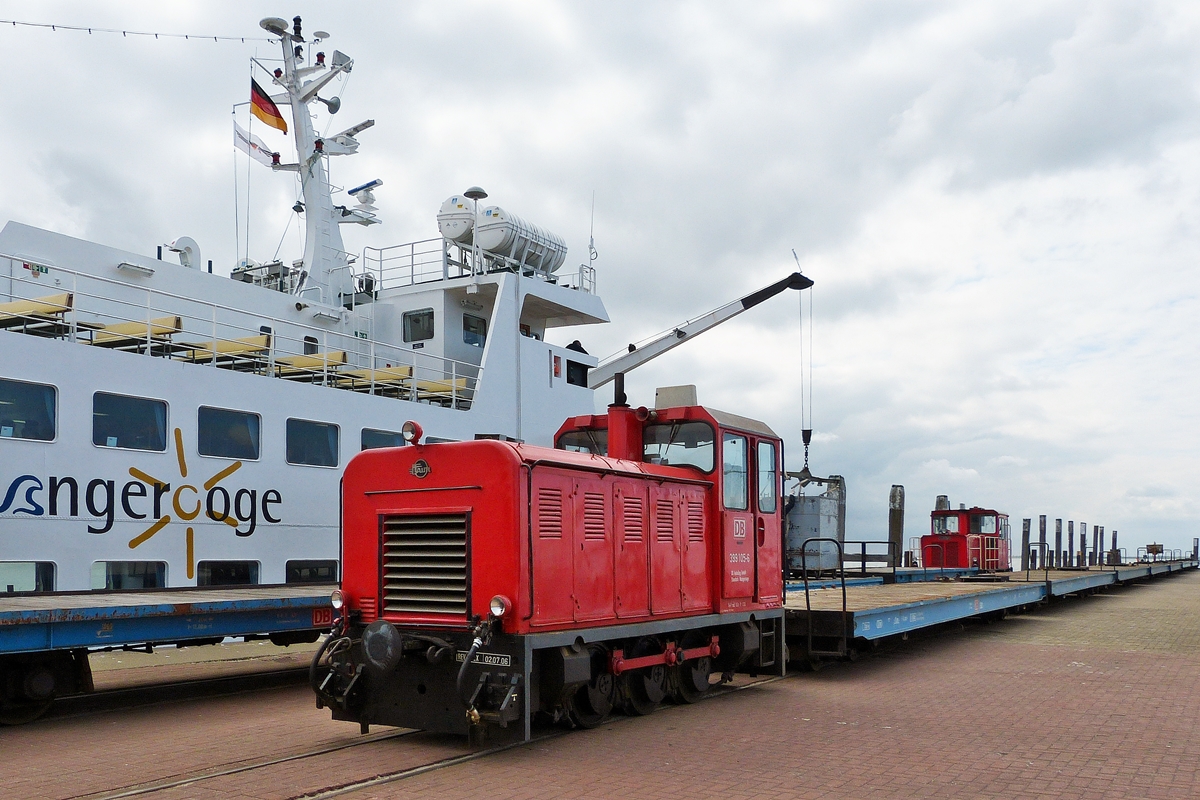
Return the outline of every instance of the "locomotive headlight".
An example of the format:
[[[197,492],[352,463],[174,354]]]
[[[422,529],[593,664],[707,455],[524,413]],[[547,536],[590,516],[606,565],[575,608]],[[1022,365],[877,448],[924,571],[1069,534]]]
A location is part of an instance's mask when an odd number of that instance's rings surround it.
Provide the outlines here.
[[[511,601],[506,597],[502,595],[496,595],[490,600],[489,608],[491,615],[497,619],[501,618],[508,613],[511,607]]]
[[[414,445],[419,444],[423,433],[422,427],[416,422],[411,420],[406,422],[402,425],[401,432],[402,437],[406,443]]]
[[[344,605],[344,595],[340,589],[334,589],[330,596],[330,601],[333,609],[338,610],[342,609]]]

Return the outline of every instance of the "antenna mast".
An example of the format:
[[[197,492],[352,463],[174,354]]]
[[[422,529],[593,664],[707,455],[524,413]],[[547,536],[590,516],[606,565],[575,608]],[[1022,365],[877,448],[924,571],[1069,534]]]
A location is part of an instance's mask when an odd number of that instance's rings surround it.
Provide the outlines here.
[[[382,182],[362,187],[357,208],[334,207],[325,160],[326,156],[355,154],[359,145],[354,135],[375,123],[369,120],[331,137],[321,138],[315,134],[308,106],[316,102],[322,102],[332,115],[340,108],[340,98],[325,99],[318,97],[318,92],[340,74],[351,72],[354,61],[339,51],[334,51],[331,65],[326,65],[324,52],[317,53],[314,65],[306,65],[303,53],[302,19],[296,15],[290,31],[285,19],[267,18],[260,22],[261,27],[280,38],[284,67],[273,71],[273,82],[285,91],[270,98],[278,104],[291,106],[294,137],[298,159],[296,164],[272,164],[273,170],[296,171],[300,175],[305,212],[305,243],[301,277],[294,285],[295,294],[319,293],[321,303],[339,306],[353,292],[352,257],[345,251],[339,227],[343,223],[371,224],[379,222],[374,213],[370,189]],[[316,32],[313,45],[329,34]],[[310,80],[305,79],[317,73],[325,73]]]

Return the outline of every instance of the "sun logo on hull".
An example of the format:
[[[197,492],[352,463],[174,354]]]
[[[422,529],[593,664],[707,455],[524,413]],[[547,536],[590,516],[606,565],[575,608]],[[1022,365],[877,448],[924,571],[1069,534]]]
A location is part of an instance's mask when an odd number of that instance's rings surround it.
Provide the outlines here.
[[[171,495],[171,508],[181,521],[190,522],[200,515],[202,504],[199,488],[188,484],[180,484]],[[173,521],[171,514],[163,514],[147,529],[129,541],[128,546],[132,549],[139,547]],[[133,477],[152,486],[157,498],[170,488],[170,484],[131,466],[128,473]],[[181,428],[174,428],[174,440],[180,477],[181,481],[186,479],[188,475]],[[216,473],[202,484],[204,492],[208,492],[218,485],[222,480],[236,472],[242,465],[241,460],[234,463]],[[193,579],[195,575],[194,540],[194,527],[188,526],[186,530],[187,579]],[[210,509],[209,518],[226,523],[236,529],[239,522],[227,514],[221,517],[212,514]],[[185,493],[195,496],[195,508],[185,507]]]

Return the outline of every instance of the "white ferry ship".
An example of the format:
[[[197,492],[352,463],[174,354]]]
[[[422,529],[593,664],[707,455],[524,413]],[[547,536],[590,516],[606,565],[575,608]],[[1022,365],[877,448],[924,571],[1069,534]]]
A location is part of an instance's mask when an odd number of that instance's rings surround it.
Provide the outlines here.
[[[266,154],[272,169],[300,173],[307,238],[303,258],[292,263],[240,263],[229,278],[213,274],[194,240],[172,242],[180,263],[146,257],[10,221],[0,233],[0,592],[60,591],[333,581],[338,578],[339,479],[345,463],[362,448],[402,445],[401,424],[414,419],[432,442],[495,434],[547,445],[564,418],[594,411],[588,373],[597,359],[544,341],[547,329],[607,322],[590,264],[568,271],[563,240],[483,201],[481,190],[449,198],[438,215],[439,237],[350,255],[344,251],[339,225],[377,223],[371,182],[350,191],[347,203],[336,206],[326,160],[355,154],[370,119],[324,139],[315,135],[311,108],[332,79],[353,69],[353,61],[336,50],[329,60],[302,36],[301,22],[270,18],[261,24],[282,42],[282,68],[259,76],[275,106],[289,106],[297,160]]]

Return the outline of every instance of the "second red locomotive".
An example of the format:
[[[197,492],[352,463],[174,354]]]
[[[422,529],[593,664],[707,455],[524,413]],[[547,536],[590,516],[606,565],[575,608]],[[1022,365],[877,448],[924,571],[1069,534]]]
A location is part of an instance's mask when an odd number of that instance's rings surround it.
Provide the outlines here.
[[[319,704],[330,706],[336,719],[462,734],[494,740],[529,738],[535,714],[591,727],[615,710],[644,715],[667,697],[688,703],[735,670],[780,674],[784,670],[781,488],[782,442],[765,424],[698,406],[646,410],[615,405],[604,415],[573,418],[561,427],[553,449],[494,439],[421,445],[419,427],[407,422],[404,433],[414,446],[362,452],[348,464],[343,483],[342,622],[315,658],[312,677]]]

